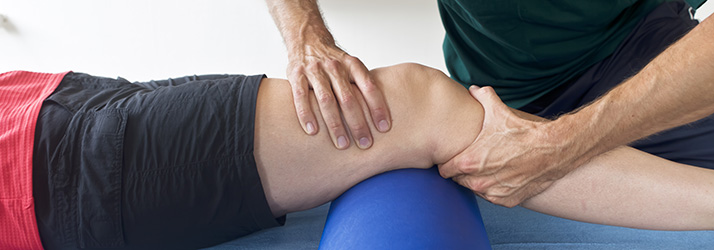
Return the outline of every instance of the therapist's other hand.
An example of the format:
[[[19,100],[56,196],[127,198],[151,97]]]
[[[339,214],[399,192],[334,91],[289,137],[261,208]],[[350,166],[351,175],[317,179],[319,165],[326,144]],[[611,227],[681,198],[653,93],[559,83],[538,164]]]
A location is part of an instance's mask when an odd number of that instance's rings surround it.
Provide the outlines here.
[[[367,68],[359,59],[350,55],[332,44],[316,43],[305,47],[300,51],[289,55],[289,63],[287,71],[288,78],[292,88],[294,103],[300,123],[307,134],[316,134],[319,127],[309,101],[309,88],[313,89],[322,116],[334,145],[339,149],[346,149],[350,144],[348,129],[358,147],[364,149],[369,148],[372,144],[373,140],[367,120],[368,116],[372,118],[374,126],[381,132],[387,132],[391,126],[391,117],[384,97],[381,91],[375,84]],[[371,114],[364,113],[358,100],[358,94],[363,96]],[[356,84],[360,92],[355,92],[350,84]],[[344,118],[345,127],[340,112]]]
[[[478,195],[492,203],[508,207],[513,207],[545,190],[555,181],[561,178],[574,169],[573,164],[575,158],[572,154],[568,140],[563,140],[560,136],[556,136],[550,121],[535,121],[523,118],[506,106],[490,87],[480,88],[473,85],[469,90],[472,96],[482,104],[485,112],[482,130],[474,142],[461,153],[439,167],[440,174],[445,178],[451,178],[459,184],[468,188]]]

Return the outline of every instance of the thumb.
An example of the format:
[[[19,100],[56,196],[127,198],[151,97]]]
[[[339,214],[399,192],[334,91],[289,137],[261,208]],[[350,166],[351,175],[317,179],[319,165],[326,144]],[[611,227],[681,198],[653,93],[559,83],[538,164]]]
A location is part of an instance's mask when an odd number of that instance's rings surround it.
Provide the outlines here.
[[[492,87],[481,87],[483,88],[475,87],[469,87],[469,91],[472,96],[484,106],[484,109],[492,109],[496,108],[500,109],[507,108],[507,107],[501,100],[495,92]]]

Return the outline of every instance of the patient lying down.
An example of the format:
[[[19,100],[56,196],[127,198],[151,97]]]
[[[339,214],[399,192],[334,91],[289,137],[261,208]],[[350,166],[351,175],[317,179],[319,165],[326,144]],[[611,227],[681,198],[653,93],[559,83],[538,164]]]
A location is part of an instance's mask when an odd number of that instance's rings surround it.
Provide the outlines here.
[[[483,107],[465,89],[438,70],[415,64],[402,64],[370,71],[377,85],[384,94],[392,116],[391,131],[379,134],[369,120],[374,142],[370,149],[363,150],[353,146],[343,150],[336,149],[324,128],[315,136],[305,135],[297,120],[290,87],[287,80],[245,76],[197,77],[192,79],[138,83],[75,74],[67,76],[50,98],[55,104],[44,103],[37,129],[41,138],[61,138],[63,131],[43,126],[70,105],[96,112],[103,110],[123,110],[127,115],[122,148],[123,162],[121,192],[110,194],[121,201],[123,246],[130,248],[172,247],[183,248],[206,247],[282,223],[285,214],[315,207],[330,201],[360,181],[386,171],[404,168],[427,168],[447,161],[462,151],[479,135],[483,118]],[[714,229],[714,195],[714,171],[676,163],[627,147],[620,147],[597,157],[557,182],[547,190],[522,204],[525,208],[569,219],[628,227],[670,230]],[[49,176],[57,159],[52,153],[64,147],[60,139],[36,140],[36,182],[46,183],[35,188],[40,234],[47,249],[66,247],[60,228],[62,213],[56,206],[58,198],[70,204],[72,199],[58,196],[56,185]],[[355,98],[341,105],[358,105],[369,114],[364,100],[355,87]],[[63,128],[74,129],[77,112],[58,122]],[[106,91],[99,91],[90,83],[102,81]],[[324,123],[317,113],[319,129],[334,125]],[[83,166],[74,174],[87,175]],[[319,111],[316,100],[312,99],[313,110]],[[80,213],[84,204],[78,204]]]

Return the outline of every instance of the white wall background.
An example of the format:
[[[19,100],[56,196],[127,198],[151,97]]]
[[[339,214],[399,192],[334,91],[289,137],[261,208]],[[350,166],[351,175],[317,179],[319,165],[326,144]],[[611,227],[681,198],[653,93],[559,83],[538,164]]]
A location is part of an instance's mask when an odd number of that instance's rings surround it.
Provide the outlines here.
[[[134,81],[142,81],[194,74],[224,73],[267,74],[272,77],[285,77],[286,53],[279,34],[262,0],[209,0],[205,1],[171,0],[0,0],[0,14],[7,17],[9,24],[0,29],[0,72],[20,69],[47,72],[73,71],[111,77],[122,76]],[[444,70],[441,47],[444,32],[441,25],[435,0],[321,0],[321,5],[327,22],[339,44],[348,52],[360,58],[370,68],[410,61],[424,64]],[[697,18],[702,19],[714,12],[714,3],[706,3],[697,14]]]

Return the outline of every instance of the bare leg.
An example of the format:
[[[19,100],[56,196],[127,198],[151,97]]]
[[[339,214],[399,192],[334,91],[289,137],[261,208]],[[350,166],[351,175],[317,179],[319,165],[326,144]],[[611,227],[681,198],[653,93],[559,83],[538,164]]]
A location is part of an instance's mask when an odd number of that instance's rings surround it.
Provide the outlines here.
[[[597,157],[555,183],[544,192],[526,201],[523,206],[530,209],[552,215],[586,222],[658,230],[714,230],[714,170],[705,169],[676,163],[643,152],[629,147],[620,147]]]
[[[304,133],[297,120],[289,86],[286,80],[270,79],[263,80],[258,96],[255,139],[255,156],[269,205],[276,216],[317,206],[335,198],[352,186],[369,177],[389,170],[401,168],[429,168],[436,162],[444,162],[465,148],[480,131],[482,112],[481,106],[459,85],[452,82],[439,71],[414,64],[404,64],[372,71],[374,77],[386,97],[392,114],[392,129],[387,133],[379,133],[370,122],[374,140],[373,146],[365,151],[353,146],[345,150],[337,150],[333,145],[325,129],[328,125],[318,118],[320,130],[317,135],[309,136]],[[358,98],[359,105],[366,109],[365,102]],[[313,110],[319,110],[313,98]]]
[[[483,110],[465,89],[438,71],[419,65],[407,64],[371,71],[384,94],[393,115],[393,129],[385,134],[373,130],[374,144],[368,151],[353,147],[343,151],[335,149],[324,129],[316,136],[305,135],[299,125],[293,106],[289,87],[284,80],[264,79],[259,93],[256,118],[255,153],[259,171],[270,207],[275,216],[316,206],[333,199],[350,187],[369,177],[388,170],[411,167],[424,168],[446,161],[461,151],[475,139],[481,127]],[[678,230],[714,229],[714,171],[675,163],[626,147],[622,147],[599,156],[557,182],[549,189],[524,203],[525,207],[549,214],[582,221],[641,228]],[[366,108],[363,100],[357,100],[362,107]],[[320,120],[320,127],[325,128],[326,124]],[[316,111],[317,107],[312,99]]]

